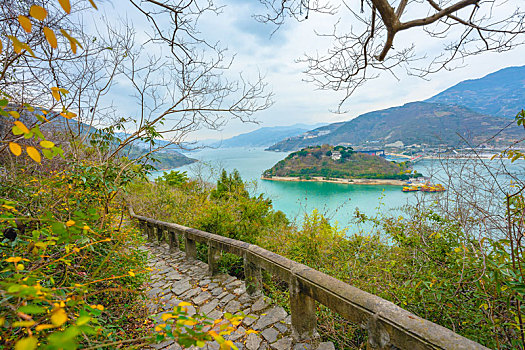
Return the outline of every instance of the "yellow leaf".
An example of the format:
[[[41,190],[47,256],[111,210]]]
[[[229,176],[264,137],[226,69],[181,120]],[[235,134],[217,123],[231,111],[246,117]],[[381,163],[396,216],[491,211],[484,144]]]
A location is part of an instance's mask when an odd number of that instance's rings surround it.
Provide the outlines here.
[[[21,44],[22,48],[29,52],[33,57],[37,57],[36,56],[28,44],[22,42]]]
[[[20,41],[14,36],[8,35],[8,37],[11,41],[13,45],[13,50],[14,48],[15,53],[20,54],[22,50],[22,47]]]
[[[28,128],[21,122],[19,121],[15,121],[14,123],[23,133],[28,134],[30,132]]]
[[[96,5],[93,0],[89,0],[90,4],[96,9],[98,10],[97,6]]]
[[[9,142],[9,148],[12,153],[16,156],[19,156],[21,154],[22,150],[19,144],[13,142]]]
[[[4,260],[7,262],[12,262],[16,263],[22,260],[22,258],[20,257],[11,257]]]
[[[251,333],[256,334],[259,332],[252,329],[250,329],[246,331],[246,335],[253,334]]]
[[[462,250],[458,247],[457,247],[453,250],[458,253]]]
[[[47,14],[47,12],[44,8],[37,5],[32,5],[30,9],[29,14],[34,18],[40,21],[42,21],[46,18]]]
[[[69,14],[71,10],[71,6],[69,0],[58,0],[61,6],[64,10],[65,12]]]
[[[226,341],[220,345],[220,350],[227,350],[231,349],[232,345],[233,347],[233,342],[229,340]]]
[[[69,227],[73,226],[75,223],[75,221],[71,220],[69,220],[66,222],[66,226]]]
[[[36,116],[42,118],[45,122],[49,122],[49,120],[43,115],[38,115]]]
[[[1,41],[0,42],[0,54],[1,54],[3,49],[3,45]]]
[[[40,324],[42,325],[38,325],[35,327],[35,331],[38,332],[42,330],[53,328],[56,326],[49,324]]]
[[[31,146],[30,146],[26,148],[26,151],[31,158],[35,161],[39,163],[41,162],[41,156],[37,149]]]
[[[30,33],[32,29],[32,25],[30,20],[29,18],[25,16],[19,15],[18,18],[18,20],[23,29],[28,33]]]
[[[58,308],[54,310],[51,316],[51,321],[53,324],[54,325],[58,327],[62,325],[66,322],[68,318],[66,313],[64,309],[62,308]]]
[[[17,119],[21,116],[20,115],[17,111],[9,111],[8,113],[13,117],[16,119]]]
[[[128,274],[133,277],[135,277],[135,273],[132,271],[128,271]]]
[[[55,34],[50,28],[46,27],[44,27],[43,31],[46,39],[52,48],[57,48],[57,39]]]
[[[96,310],[97,309],[101,311],[105,310],[104,309],[104,306],[99,304],[96,306]]]
[[[54,147],[55,144],[53,142],[46,140],[40,142],[41,147],[46,148],[50,148]]]
[[[75,54],[77,49],[77,45],[81,47],[82,49],[82,45],[74,38],[65,31],[66,30],[60,29],[60,32],[69,40],[71,48],[74,54]]]
[[[71,119],[77,116],[78,115],[72,112],[66,111],[67,112],[60,113],[60,115],[68,119]]]
[[[187,306],[191,306],[192,304],[188,302],[181,302],[176,306],[182,307]]]
[[[56,101],[60,101],[60,97],[59,90],[57,87],[52,87],[51,90],[52,94]]]
[[[164,313],[166,314],[162,314],[162,317],[161,315],[163,321],[167,321],[169,319],[173,318],[173,315],[169,313]]]
[[[15,322],[11,325],[14,327],[30,327],[35,324],[35,321],[31,320],[27,320],[29,321],[21,321]]]
[[[37,345],[37,338],[33,337],[27,337],[29,338],[24,338],[18,341],[15,345],[15,350],[31,350],[36,349]]]

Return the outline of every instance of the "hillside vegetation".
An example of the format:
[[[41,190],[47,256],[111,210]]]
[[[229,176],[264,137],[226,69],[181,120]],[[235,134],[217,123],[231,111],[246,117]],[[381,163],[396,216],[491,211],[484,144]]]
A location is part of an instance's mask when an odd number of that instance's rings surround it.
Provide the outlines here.
[[[509,122],[507,118],[488,116],[475,112],[464,107],[422,102],[412,102],[399,107],[394,107],[364,114],[347,122],[333,124],[317,129],[296,137],[284,140],[268,148],[268,150],[283,151],[297,150],[305,147],[323,144],[344,145],[360,145],[372,141],[381,146],[399,141],[405,145],[424,144],[431,146],[445,145],[450,146],[462,146],[467,142],[474,145],[484,142],[503,129],[492,142],[499,144],[508,144],[523,137],[523,131],[515,125],[508,127]]]
[[[316,211],[306,214],[299,225],[289,221],[283,213],[274,209],[270,201],[261,195],[253,195],[247,184],[243,182],[238,173],[228,174],[224,170],[215,187],[195,180],[169,181],[176,174],[166,174],[154,183],[136,182],[130,185],[127,198],[141,215],[179,224],[255,244],[335,277],[356,287],[391,301],[404,308],[491,348],[514,349],[520,344],[519,336],[515,331],[514,310],[510,305],[515,297],[512,277],[505,271],[512,270],[511,256],[505,241],[484,235],[481,239],[464,231],[460,222],[440,212],[437,206],[412,207],[393,216],[388,213],[379,213],[373,218],[356,211],[356,222],[372,222],[375,229],[360,230],[359,234],[351,234],[331,223]],[[317,309],[319,331],[323,340],[333,341],[338,349],[362,349],[366,342],[366,335],[359,325],[351,323],[320,305]],[[288,307],[288,286],[265,272],[264,277],[264,292],[284,307]],[[243,258],[224,252],[219,264],[221,271],[243,277]],[[207,244],[198,245],[198,257],[207,262]]]
[[[267,177],[277,176],[282,177],[309,177],[342,178],[360,178],[383,179],[407,179],[411,176],[410,173],[409,164],[405,162],[399,163],[394,163],[377,156],[356,152],[350,147],[322,145],[324,146],[307,147],[297,152],[290,153],[285,159],[280,161],[270,169],[266,170],[263,175]]]
[[[481,78],[463,81],[451,87],[427,100],[426,102],[438,103],[452,105],[460,105],[482,114],[503,117],[514,117],[517,111],[523,109],[523,101],[525,101],[525,66],[519,67],[509,67],[487,75]]]

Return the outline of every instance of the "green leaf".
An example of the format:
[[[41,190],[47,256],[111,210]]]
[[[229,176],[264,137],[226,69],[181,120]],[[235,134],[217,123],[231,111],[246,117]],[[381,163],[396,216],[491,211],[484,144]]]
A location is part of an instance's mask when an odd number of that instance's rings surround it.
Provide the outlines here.
[[[21,129],[16,126],[13,126],[12,129],[13,134],[18,136],[19,135],[25,134],[24,133]]]
[[[79,326],[81,326],[87,323],[91,320],[91,317],[89,316],[81,316],[77,319],[76,324]]]
[[[54,153],[51,150],[47,149],[42,149],[42,152],[44,156],[48,159],[52,159],[54,157]]]
[[[46,312],[46,309],[43,307],[35,305],[33,305],[29,304],[31,305],[26,305],[19,308],[18,307],[18,312],[22,312],[28,314],[41,314]]]
[[[66,228],[64,224],[60,222],[56,222],[52,224],[52,231],[57,234],[60,235],[62,235],[66,233]]]

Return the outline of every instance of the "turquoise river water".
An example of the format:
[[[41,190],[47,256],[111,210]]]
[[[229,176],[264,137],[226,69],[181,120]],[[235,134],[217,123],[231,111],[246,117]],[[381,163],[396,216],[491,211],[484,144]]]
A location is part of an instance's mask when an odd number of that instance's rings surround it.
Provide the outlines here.
[[[287,153],[265,151],[261,148],[228,148],[226,149],[207,149],[192,153],[188,156],[198,159],[200,162],[175,169],[181,171],[186,171],[190,177],[199,176],[207,181],[214,182],[221,169],[232,170],[237,169],[245,181],[249,181],[252,193],[257,194],[263,193],[267,197],[271,199],[275,209],[283,211],[290,219],[301,222],[305,213],[310,213],[316,209],[341,227],[349,228],[350,233],[357,228],[353,223],[353,219],[356,208],[361,212],[370,215],[386,210],[395,210],[408,203],[414,203],[418,194],[414,193],[403,193],[400,186],[353,185],[318,182],[284,182],[263,180],[259,179],[263,171],[271,167],[280,160],[286,157]],[[424,174],[432,161],[422,161],[416,165],[415,169]],[[153,176],[158,176],[163,172],[156,172]]]

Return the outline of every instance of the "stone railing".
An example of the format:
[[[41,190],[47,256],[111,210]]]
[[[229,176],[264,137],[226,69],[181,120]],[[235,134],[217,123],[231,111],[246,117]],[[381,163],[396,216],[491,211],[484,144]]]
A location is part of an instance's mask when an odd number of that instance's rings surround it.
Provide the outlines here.
[[[132,217],[138,220],[139,224],[151,240],[156,239],[160,242],[166,238],[171,251],[179,250],[179,236],[184,236],[186,260],[196,259],[197,253],[196,242],[207,244],[209,273],[213,275],[219,273],[217,264],[221,252],[227,252],[243,257],[247,290],[249,294],[259,293],[262,286],[261,268],[288,283],[293,334],[299,341],[316,336],[316,300],[351,322],[359,324],[368,331],[368,347],[374,349],[406,349],[410,350],[429,349],[488,349],[483,346],[459,335],[450,330],[415,315],[386,300],[361,290],[323,273],[252,244],[247,243],[176,224],[164,222],[136,215],[130,210]]]

